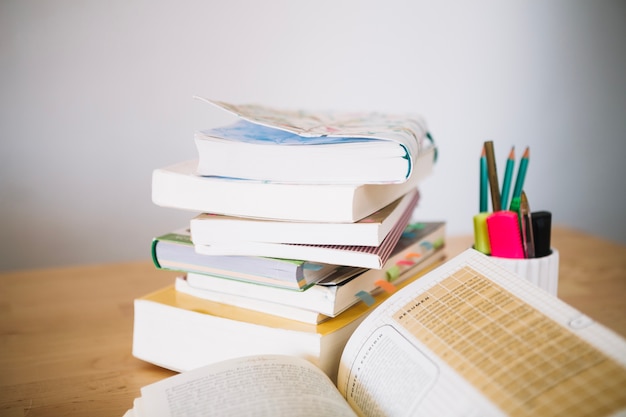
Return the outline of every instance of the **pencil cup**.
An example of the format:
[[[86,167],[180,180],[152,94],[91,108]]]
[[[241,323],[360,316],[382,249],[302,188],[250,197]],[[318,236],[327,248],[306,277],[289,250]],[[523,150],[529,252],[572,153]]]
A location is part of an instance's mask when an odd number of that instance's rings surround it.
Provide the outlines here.
[[[495,262],[555,296],[557,295],[559,266],[559,253],[555,248],[551,248],[551,253],[546,256],[538,258],[534,258],[514,259],[491,256],[491,259]]]

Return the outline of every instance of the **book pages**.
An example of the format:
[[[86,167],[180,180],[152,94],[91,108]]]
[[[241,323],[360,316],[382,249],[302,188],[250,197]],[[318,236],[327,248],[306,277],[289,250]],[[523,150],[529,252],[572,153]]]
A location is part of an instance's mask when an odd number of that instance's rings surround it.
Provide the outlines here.
[[[622,338],[561,301],[490,261],[488,257],[471,249],[402,290],[378,308],[357,330],[344,350],[338,377],[338,387],[354,409],[364,415],[402,415],[419,413],[425,415],[506,415],[515,416],[566,415],[571,416],[610,415],[626,409],[626,342]]]
[[[287,356],[273,355],[237,358],[177,375],[144,387],[141,391],[142,396],[135,405],[135,411],[140,410],[139,416],[161,417],[222,415],[233,416],[280,416],[326,416],[351,417],[355,415],[342,398],[326,375],[305,359]]]
[[[425,121],[422,116],[415,114],[388,114],[376,112],[349,112],[286,110],[251,104],[241,104],[237,105],[220,101],[195,96],[195,98],[223,109],[253,123],[282,130],[293,133],[302,137],[302,141],[310,141],[314,138],[320,138],[321,142],[315,143],[327,143],[334,138],[369,138],[394,141],[402,144],[410,150],[409,154],[414,155],[422,144],[427,130]]]

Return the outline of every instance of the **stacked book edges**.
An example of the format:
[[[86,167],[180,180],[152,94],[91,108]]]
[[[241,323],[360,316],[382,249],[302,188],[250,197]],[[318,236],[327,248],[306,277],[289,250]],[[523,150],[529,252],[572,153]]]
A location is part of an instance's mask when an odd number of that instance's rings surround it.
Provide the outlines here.
[[[154,170],[152,177],[152,201],[158,206],[195,212],[219,214],[240,217],[305,222],[348,223],[357,222],[386,206],[417,187],[434,169],[434,149],[430,148],[419,156],[413,175],[405,182],[397,184],[305,184],[279,183],[220,177],[206,177],[197,175],[197,160],[185,161]]]
[[[388,260],[406,228],[413,211],[418,201],[419,194],[415,189],[393,204],[393,210],[383,209],[386,215],[375,220],[377,213],[361,223],[338,225],[336,233],[345,232],[350,235],[351,229],[359,233],[359,228],[369,230],[371,235],[380,236],[379,230],[384,227],[386,234],[379,246],[349,245],[312,245],[268,242],[236,241],[221,242],[214,245],[199,245],[196,241],[196,226],[205,220],[192,221],[191,229],[183,229],[155,238],[152,245],[152,257],[157,268],[194,272],[264,284],[303,290],[331,274],[341,266],[381,269]],[[269,223],[277,223],[286,229],[290,225],[301,229],[302,225],[297,223],[275,222],[265,222],[264,227]],[[234,220],[244,226],[249,222]],[[332,229],[331,225],[325,229]]]
[[[354,329],[381,301],[434,267],[440,265],[444,260],[445,223],[414,223],[406,227],[392,255],[381,270],[341,266],[337,271],[304,291],[300,291],[191,272],[180,275],[172,285],[135,300],[135,317],[133,343],[133,356],[175,371],[183,371],[227,358],[260,353],[283,353],[296,355],[312,360],[330,375],[334,375],[343,346]]]
[[[194,139],[199,157],[154,170],[152,177],[152,200],[156,205],[193,212],[189,225],[154,238],[150,247],[155,268],[180,272],[172,285],[135,300],[135,325],[133,335],[133,353],[136,357],[173,370],[185,370],[229,357],[260,353],[291,353],[315,360],[332,376],[343,345],[355,327],[379,301],[442,260],[445,237],[445,222],[412,222],[420,197],[417,185],[434,170],[436,149],[421,117],[414,115],[288,111],[255,105],[237,105],[198,98],[235,116],[235,123],[195,133]]]
[[[163,239],[155,239],[153,246],[154,261],[157,266],[182,272],[176,282],[176,289],[199,298],[287,317],[293,319],[317,323],[328,317],[334,317],[358,301],[369,303],[373,294],[382,289],[393,290],[393,285],[400,282],[417,269],[424,267],[437,260],[437,255],[442,254],[445,240],[445,223],[441,222],[413,223],[407,226],[381,269],[325,264],[316,269],[303,266],[308,262],[260,257],[228,256],[212,256],[196,254],[187,234],[169,234]],[[300,274],[310,284],[303,288],[286,283],[295,282]],[[176,255],[186,258],[186,262],[173,260]],[[183,241],[166,240],[173,235]],[[198,260],[197,264],[191,264],[189,260]],[[269,282],[279,282],[273,286]],[[158,256],[171,256],[165,259]]]
[[[438,261],[441,255],[445,237],[445,223],[417,223],[409,226],[398,242],[391,256],[382,269],[374,269],[339,266],[331,273],[304,291],[295,291],[283,288],[263,285],[192,272],[188,272],[176,280],[176,290],[190,295],[215,302],[232,305],[312,323],[318,323],[330,317],[335,317],[357,302],[372,304],[374,295],[381,291],[394,292],[394,287],[416,271]]]
[[[257,105],[239,105],[200,99],[238,116],[236,127],[227,126],[207,132],[197,132],[195,138],[199,158],[154,170],[152,184],[152,200],[159,206],[232,216],[295,221],[349,223],[356,222],[388,205],[416,187],[418,183],[432,173],[436,157],[436,148],[421,116],[374,113],[285,111]],[[389,178],[390,171],[398,172]]]
[[[308,359],[324,371],[329,377],[334,378],[337,372],[339,358],[347,340],[359,323],[382,302],[395,292],[442,263],[444,258],[439,251],[439,256],[431,256],[431,261],[406,272],[397,282],[386,284],[333,318],[329,318],[318,323],[309,323],[245,308],[233,304],[217,302],[180,291],[178,283],[136,299],[134,305],[133,356],[165,368],[180,372],[189,370],[226,359],[257,354],[288,354]]]

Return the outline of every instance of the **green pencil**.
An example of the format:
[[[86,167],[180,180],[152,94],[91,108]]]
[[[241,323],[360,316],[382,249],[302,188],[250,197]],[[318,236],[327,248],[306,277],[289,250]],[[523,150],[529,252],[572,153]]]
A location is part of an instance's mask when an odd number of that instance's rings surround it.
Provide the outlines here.
[[[483,147],[480,159],[480,185],[479,208],[479,212],[487,212],[488,208],[488,182],[487,165],[485,147]]]
[[[510,189],[513,171],[514,170],[515,158],[514,145],[510,152],[506,163],[501,196],[501,201],[502,207],[507,207],[508,200]]]
[[[529,160],[529,147],[527,147],[522,157],[518,171],[512,198],[521,198],[521,194],[523,189],[523,185],[525,180],[526,173]]]

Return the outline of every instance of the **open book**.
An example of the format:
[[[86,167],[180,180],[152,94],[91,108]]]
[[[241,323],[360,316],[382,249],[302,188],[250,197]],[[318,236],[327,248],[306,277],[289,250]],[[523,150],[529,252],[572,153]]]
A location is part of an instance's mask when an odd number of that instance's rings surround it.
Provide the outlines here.
[[[278,355],[265,355],[232,359],[183,373],[144,387],[125,417],[196,415],[384,416],[409,415],[444,416],[543,416],[547,415],[592,416],[626,415],[626,340],[549,294],[490,261],[488,257],[471,248],[402,289],[385,301],[358,326],[343,351],[335,386],[329,377],[305,359]]]

